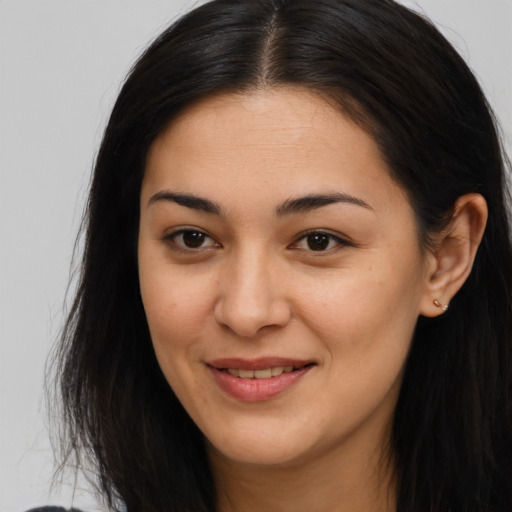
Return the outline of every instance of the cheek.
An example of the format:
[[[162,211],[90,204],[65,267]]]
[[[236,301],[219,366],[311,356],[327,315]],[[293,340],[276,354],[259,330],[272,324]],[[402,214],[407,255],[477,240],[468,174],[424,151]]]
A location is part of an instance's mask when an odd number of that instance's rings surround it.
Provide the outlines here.
[[[141,293],[156,358],[168,383],[184,405],[202,407],[207,406],[204,402],[207,393],[197,392],[190,396],[191,390],[201,389],[201,385],[198,381],[198,370],[202,370],[201,358],[196,352],[201,345],[198,341],[204,331],[213,299],[212,290],[200,276],[192,277],[182,270],[174,273],[169,265],[160,267],[152,266],[141,269],[140,276]]]
[[[148,265],[140,264],[140,282],[141,294],[151,335],[157,354],[162,347],[166,350],[178,350],[192,344],[206,323],[214,301],[215,278],[210,275],[181,268],[177,272],[175,267],[168,265]]]
[[[332,282],[326,295],[311,288],[308,305],[304,304],[304,318],[309,318],[309,328],[324,345],[326,368],[330,369],[323,374],[322,389],[329,389],[331,393],[330,403],[325,403],[322,411],[332,410],[332,402],[339,404],[336,414],[341,424],[355,426],[373,411],[381,410],[381,404],[386,403],[385,412],[390,415],[398,397],[402,374],[416,323],[420,287],[415,285],[413,273],[388,274],[388,279],[381,279],[382,266],[377,273],[377,268],[344,279],[340,275],[335,286]]]
[[[385,357],[396,353],[397,361],[404,359],[409,346],[419,313],[419,309],[423,291],[422,280],[422,261],[419,252],[412,249],[406,258],[401,258],[397,251],[380,252],[380,258],[372,258],[372,265],[355,265],[341,270],[337,274],[308,285],[304,296],[308,299],[302,303],[303,317],[309,319],[310,328],[317,332],[318,337],[324,340],[333,359],[339,358],[340,353],[348,364]]]

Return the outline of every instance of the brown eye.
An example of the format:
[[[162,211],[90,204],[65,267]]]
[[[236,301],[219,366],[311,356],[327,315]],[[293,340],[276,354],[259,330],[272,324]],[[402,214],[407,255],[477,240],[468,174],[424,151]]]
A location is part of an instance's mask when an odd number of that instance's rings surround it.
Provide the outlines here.
[[[314,251],[322,251],[326,250],[329,246],[332,237],[324,233],[317,234],[313,234],[306,237],[308,248]]]
[[[188,248],[198,248],[202,246],[204,242],[207,237],[204,233],[196,231],[186,231],[182,233],[182,238],[183,244]]]
[[[166,240],[171,242],[176,249],[185,250],[205,249],[217,246],[216,242],[212,238],[202,231],[191,229],[184,229],[171,234],[165,237]]]
[[[345,246],[350,246],[352,244],[333,234],[322,231],[314,231],[304,234],[293,246],[293,248],[313,252],[327,252],[341,248]]]

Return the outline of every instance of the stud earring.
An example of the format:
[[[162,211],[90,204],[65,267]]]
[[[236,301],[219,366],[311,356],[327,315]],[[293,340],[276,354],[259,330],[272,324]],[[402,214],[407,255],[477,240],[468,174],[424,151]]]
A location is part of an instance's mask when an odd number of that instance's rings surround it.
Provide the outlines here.
[[[437,307],[442,309],[444,313],[448,308],[448,305],[443,305],[438,299],[434,299],[433,302],[433,304]]]

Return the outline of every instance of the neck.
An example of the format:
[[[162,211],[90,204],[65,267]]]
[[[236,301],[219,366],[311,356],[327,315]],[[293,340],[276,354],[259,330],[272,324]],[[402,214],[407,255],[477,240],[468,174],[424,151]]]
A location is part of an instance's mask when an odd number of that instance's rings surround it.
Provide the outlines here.
[[[396,512],[396,488],[394,480],[394,469],[388,457],[383,457],[382,452],[362,453],[358,449],[340,454],[340,450],[328,450],[319,456],[311,457],[310,461],[302,460],[279,466],[258,466],[229,460],[211,447],[210,454],[218,491],[218,502],[217,511],[222,512],[258,512],[262,510],[270,510],[279,512]]]

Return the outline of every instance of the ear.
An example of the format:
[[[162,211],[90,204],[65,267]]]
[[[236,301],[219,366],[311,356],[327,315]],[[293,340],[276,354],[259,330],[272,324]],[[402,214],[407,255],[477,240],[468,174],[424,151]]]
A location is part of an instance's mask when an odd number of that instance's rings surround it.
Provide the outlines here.
[[[488,213],[486,200],[479,194],[471,193],[459,197],[454,206],[454,212],[450,224],[437,238],[435,244],[435,249],[428,252],[426,260],[426,286],[419,313],[428,317],[436,317],[445,311],[451,300],[461,287],[471,272],[476,253],[484,232]]]

